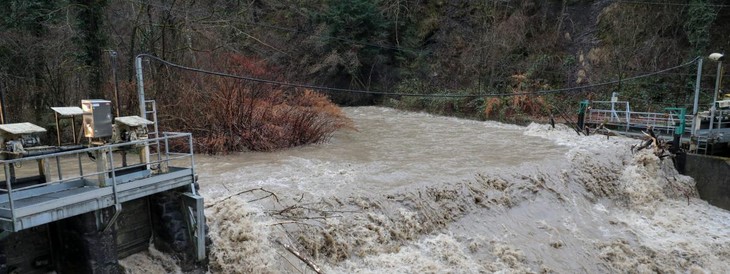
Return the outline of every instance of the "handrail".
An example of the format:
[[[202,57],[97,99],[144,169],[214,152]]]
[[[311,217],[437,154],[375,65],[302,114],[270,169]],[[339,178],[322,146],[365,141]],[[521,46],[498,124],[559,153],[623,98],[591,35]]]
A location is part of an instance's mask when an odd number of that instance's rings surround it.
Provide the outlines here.
[[[16,189],[12,189],[12,191],[19,191],[31,189],[38,188],[59,183],[72,181],[83,178],[90,177],[107,173],[114,171],[118,171],[131,169],[135,167],[120,167],[118,168],[114,168],[104,171],[91,173],[80,176],[67,178],[62,180],[57,180],[40,184],[37,184]],[[169,160],[152,161],[150,164],[154,164],[166,162],[173,160],[183,159],[193,156],[189,154],[174,157],[170,157]],[[0,192],[7,192],[8,190],[0,187]],[[111,179],[114,180],[114,178]]]
[[[115,205],[119,204],[118,198],[116,177],[116,173],[114,168],[114,164],[113,153],[111,146],[110,148],[109,146],[107,151],[109,155],[110,167],[111,165],[112,184],[113,196]]]
[[[170,136],[160,137],[148,139],[138,140],[127,142],[122,143],[108,144],[103,146],[93,147],[82,149],[60,152],[49,154],[32,156],[20,158],[12,159],[0,160],[0,163],[13,163],[18,162],[35,160],[53,157],[58,156],[63,156],[86,152],[90,152],[100,150],[107,147],[113,148],[140,144],[144,144],[149,145],[149,143],[160,140],[176,138],[188,137],[192,137],[192,133],[169,132],[165,132],[172,135]]]
[[[31,196],[22,193],[16,194],[20,191],[27,191],[42,195],[46,193],[52,193],[59,190],[51,185],[56,185],[62,188],[67,188],[61,183],[82,180],[81,186],[88,185],[83,181],[87,178],[104,174],[103,177],[99,176],[98,190],[111,186],[111,198],[117,210],[116,215],[121,209],[121,195],[119,188],[119,184],[146,178],[146,173],[141,173],[142,177],[128,177],[121,182],[117,175],[119,171],[136,168],[143,165],[147,166],[146,170],[150,170],[149,165],[157,164],[161,167],[164,162],[168,167],[171,161],[189,159],[190,183],[191,192],[195,193],[194,151],[192,134],[176,132],[172,133],[164,133],[163,137],[152,138],[144,140],[106,145],[96,147],[67,151],[16,159],[0,160],[0,164],[4,168],[5,186],[0,185],[0,195],[6,195],[7,199],[2,209],[7,211],[8,216],[4,216],[0,222],[6,222],[9,230],[16,231],[19,219],[25,216],[19,216],[16,199],[24,199]],[[143,160],[140,165],[116,167],[114,159],[115,148],[139,144],[154,145],[154,142],[163,141],[168,145],[170,139],[181,139],[187,138],[188,147],[187,152],[170,152],[168,146],[165,150],[165,155],[157,160],[150,161],[150,159]],[[13,184],[18,181],[12,165],[23,162],[48,159],[47,163],[55,158],[60,171],[61,160],[71,159],[72,166],[78,157],[78,168],[77,173],[70,176],[63,176],[61,171],[56,177],[52,175],[50,169],[46,168],[44,172],[40,172],[36,175],[46,176],[47,182],[14,189]],[[103,167],[93,172],[84,173],[82,163],[80,159],[81,154],[99,151],[106,157],[98,158],[97,162],[105,158],[104,162],[96,163]],[[154,185],[157,181],[151,180],[149,184],[145,183],[145,186]],[[76,187],[80,185],[72,184],[67,186]],[[188,165],[184,163],[180,163],[184,167]],[[52,176],[59,180],[51,180]],[[51,187],[46,192],[45,187]],[[112,225],[113,218],[108,225]]]
[[[593,123],[601,123],[607,120],[612,123],[624,125],[627,132],[630,128],[638,128],[647,126],[651,126],[663,130],[677,130],[676,122],[681,120],[681,115],[671,112],[635,112],[630,110],[627,102],[623,101],[612,102],[608,101],[591,102],[599,105],[612,104],[621,107],[625,105],[627,109],[601,109],[591,108],[586,115],[586,122]],[[691,115],[684,115],[684,123],[690,125],[695,116]],[[614,119],[620,115],[625,116],[625,121],[620,120],[616,121]],[[691,133],[692,127],[685,127],[683,133]]]
[[[6,169],[5,174],[6,184],[5,189],[0,185],[0,192],[5,191],[9,195],[13,192],[43,187],[54,184],[82,179],[112,172],[111,182],[114,187],[116,183],[116,172],[135,168],[140,165],[116,167],[114,166],[113,155],[114,148],[139,144],[149,144],[159,139],[167,143],[169,139],[188,138],[188,144],[192,144],[192,134],[175,132],[171,133],[165,132],[165,136],[161,137],[114,144],[110,144],[102,146],[55,153],[7,160],[0,160],[0,162]],[[74,155],[79,156],[84,153],[98,151],[105,150],[104,153],[109,155],[110,167],[100,171],[85,173],[83,171],[83,165],[79,158],[77,175],[65,177],[59,172],[58,180],[54,180],[44,183],[13,189],[10,185],[12,181],[9,169],[10,165],[23,162],[54,158],[58,159],[64,156]],[[191,146],[186,154],[178,152],[173,155],[168,155],[163,159],[152,161],[148,161],[147,164],[158,164],[175,160],[193,157],[193,150]],[[10,195],[7,200],[10,201],[12,206],[12,198]],[[191,161],[191,168],[195,162]],[[60,162],[58,162],[59,167],[60,169]]]

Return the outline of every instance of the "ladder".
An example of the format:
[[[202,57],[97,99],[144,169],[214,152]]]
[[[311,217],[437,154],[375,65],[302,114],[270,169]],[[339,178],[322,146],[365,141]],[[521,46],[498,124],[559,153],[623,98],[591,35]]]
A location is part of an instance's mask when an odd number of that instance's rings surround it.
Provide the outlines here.
[[[705,156],[708,152],[708,148],[709,144],[708,143],[708,138],[705,136],[697,136],[697,140],[695,153],[700,154],[704,154]]]
[[[151,120],[153,123],[153,127],[154,131],[148,131],[148,138],[159,138],[159,132],[157,112],[156,104],[156,100],[146,100],[144,108],[145,110],[145,116],[151,114]],[[158,163],[161,159],[160,146],[160,141],[158,140],[154,143],[156,143],[156,149],[155,153],[157,156]],[[148,110],[148,104],[151,108],[151,110]],[[150,117],[145,117],[148,118]]]

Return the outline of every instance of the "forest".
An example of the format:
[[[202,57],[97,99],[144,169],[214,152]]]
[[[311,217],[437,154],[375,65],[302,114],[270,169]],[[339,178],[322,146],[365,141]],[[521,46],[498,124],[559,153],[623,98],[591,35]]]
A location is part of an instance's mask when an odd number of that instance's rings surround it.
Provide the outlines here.
[[[667,107],[691,107],[698,66],[690,65],[639,79],[634,77],[689,63],[712,52],[722,52],[730,41],[724,31],[730,28],[730,6],[719,0],[500,0],[480,1],[458,0],[247,0],[1,0],[0,17],[0,85],[6,122],[32,122],[48,128],[54,127],[50,106],[76,106],[84,98],[115,99],[115,90],[119,95],[119,109],[123,115],[135,115],[138,109],[135,87],[134,56],[145,53],[182,66],[270,81],[266,83],[223,77],[181,69],[149,58],[144,63],[147,96],[157,101],[162,129],[194,132],[198,151],[213,153],[249,150],[272,150],[326,140],[337,129],[354,127],[337,106],[378,105],[479,119],[489,119],[521,123],[550,116],[573,117],[581,99],[604,100],[616,91],[638,110],[658,110]],[[707,61],[701,72],[701,107],[709,107],[716,77],[714,63]],[[529,92],[559,89],[571,91],[532,96]],[[278,83],[296,83],[300,87]]]

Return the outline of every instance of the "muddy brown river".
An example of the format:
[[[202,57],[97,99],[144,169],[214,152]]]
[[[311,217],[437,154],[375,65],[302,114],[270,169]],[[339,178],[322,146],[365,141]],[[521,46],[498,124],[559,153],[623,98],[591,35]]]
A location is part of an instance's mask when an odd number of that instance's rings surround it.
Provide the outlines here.
[[[436,116],[377,107],[344,108],[358,130],[338,132],[326,143],[269,153],[245,153],[223,156],[196,156],[212,241],[209,273],[315,273],[314,269],[327,273],[645,273],[665,272],[686,273],[722,273],[730,269],[730,214],[697,198],[693,179],[677,174],[669,160],[660,160],[648,150],[631,154],[630,147],[637,140],[599,136],[580,136],[566,127],[534,124],[527,127]],[[129,273],[161,273],[180,272],[173,259],[151,248],[149,252],[136,254],[121,261]]]

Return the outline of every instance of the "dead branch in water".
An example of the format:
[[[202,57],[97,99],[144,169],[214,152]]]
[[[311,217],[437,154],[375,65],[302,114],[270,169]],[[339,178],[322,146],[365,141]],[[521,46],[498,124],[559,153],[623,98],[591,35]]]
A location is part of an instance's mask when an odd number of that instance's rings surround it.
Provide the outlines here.
[[[304,225],[309,226],[316,226],[313,224],[311,224],[303,222],[291,220],[289,221],[285,221],[271,224],[268,226],[276,226],[278,225],[283,227],[283,225],[288,224]]]
[[[272,193],[269,193],[271,194],[258,198],[248,201],[247,202],[247,203],[251,203],[257,201],[265,199],[273,196],[278,202],[278,198],[275,197],[277,196]]]
[[[328,217],[337,217],[335,214],[358,213],[362,211],[356,210],[325,210],[306,206],[312,203],[307,203],[305,204],[297,204],[291,205],[281,210],[277,210],[269,211],[270,215],[277,215],[284,216],[288,217],[288,213],[295,210],[299,209],[309,211],[307,212],[312,212],[316,213],[325,218]]]
[[[269,195],[249,201],[247,202],[251,202],[256,201],[270,197],[274,197],[274,198],[278,204],[279,202],[280,204],[278,196],[274,193],[263,188],[255,188],[257,189],[252,189],[241,191],[232,195],[228,196],[224,198],[209,204],[205,206],[205,208],[209,208],[225,201],[233,197],[252,192],[257,191],[262,191],[268,193]]]
[[[658,138],[654,131],[652,126],[648,126],[646,132],[642,131],[645,136],[644,139],[640,145],[631,145],[631,153],[637,152],[650,147],[654,147],[654,154],[661,159],[668,157],[675,157],[671,154],[665,154],[667,145],[662,140]]]
[[[283,258],[285,261],[300,273],[304,273],[299,267],[295,265],[285,256],[278,252],[276,252],[276,254]]]
[[[320,274],[322,273],[321,269],[315,264],[310,260],[306,258],[302,255],[299,252],[289,245],[281,242],[282,241],[277,240],[276,242],[281,245],[288,251],[310,267],[312,270]]]
[[[620,135],[618,134],[607,128],[606,129],[605,123],[602,123],[595,128],[596,129],[591,129],[588,127],[586,127],[586,135],[595,134],[601,134],[606,136],[608,141],[611,135],[612,136],[616,136]]]

